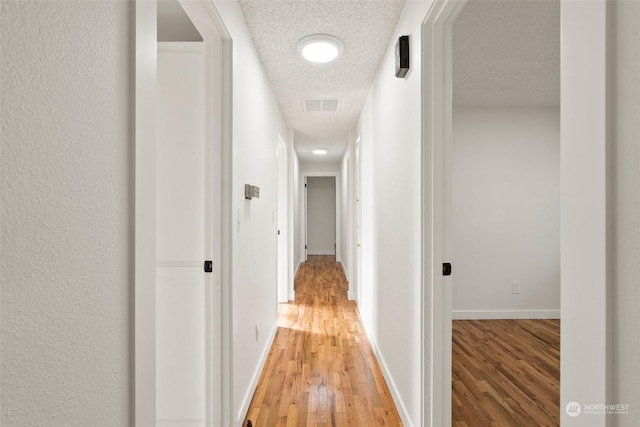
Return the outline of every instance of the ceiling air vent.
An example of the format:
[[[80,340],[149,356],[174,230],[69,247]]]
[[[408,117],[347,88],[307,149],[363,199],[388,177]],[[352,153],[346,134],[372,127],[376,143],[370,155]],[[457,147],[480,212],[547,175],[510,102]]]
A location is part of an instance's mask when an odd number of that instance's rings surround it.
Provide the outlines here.
[[[340,107],[340,103],[341,103],[339,98],[303,98],[303,108],[305,112],[338,112]]]

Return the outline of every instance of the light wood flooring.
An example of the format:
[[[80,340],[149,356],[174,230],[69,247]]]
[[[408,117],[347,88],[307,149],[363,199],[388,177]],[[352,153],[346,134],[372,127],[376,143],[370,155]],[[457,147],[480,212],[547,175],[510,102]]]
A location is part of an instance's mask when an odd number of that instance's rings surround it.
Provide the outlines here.
[[[455,320],[453,324],[452,392],[452,424],[457,427],[488,426],[559,426],[560,340],[560,320]]]
[[[347,300],[347,283],[342,269],[333,256],[310,256],[308,261],[301,266],[295,282],[296,290],[296,301],[279,305],[279,327],[243,426],[250,419],[254,427],[296,426],[402,426],[401,421],[360,320],[356,303]]]
[[[347,284],[342,269],[333,257],[315,256],[302,265],[296,279],[296,301],[279,305],[279,327],[244,423],[250,420],[254,427],[301,426],[403,426],[360,320],[356,303],[347,300]],[[511,426],[559,426],[559,320],[482,320],[482,321],[453,321],[452,394],[452,425],[458,427]]]

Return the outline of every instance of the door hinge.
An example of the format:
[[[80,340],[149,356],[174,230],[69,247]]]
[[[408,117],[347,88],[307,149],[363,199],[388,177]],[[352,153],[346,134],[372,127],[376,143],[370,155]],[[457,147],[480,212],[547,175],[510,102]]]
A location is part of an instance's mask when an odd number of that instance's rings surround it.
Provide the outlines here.
[[[212,260],[208,260],[204,261],[204,272],[207,273],[211,273],[213,270],[213,264]]]
[[[280,235],[281,233],[280,229],[279,231],[278,229],[277,234]]]
[[[305,245],[305,250],[307,250],[307,245]]]

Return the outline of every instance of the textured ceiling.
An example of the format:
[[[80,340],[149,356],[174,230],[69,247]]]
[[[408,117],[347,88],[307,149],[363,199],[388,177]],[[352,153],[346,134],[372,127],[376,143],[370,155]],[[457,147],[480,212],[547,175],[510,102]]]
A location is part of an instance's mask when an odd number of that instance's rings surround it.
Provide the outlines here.
[[[454,53],[453,58],[454,106],[558,106],[560,98],[560,0],[472,0],[464,8],[454,23],[453,40]]]
[[[302,161],[339,161],[346,147],[349,130],[355,127],[359,115],[384,53],[388,46],[404,4],[405,0],[239,0],[245,20],[287,125],[296,132],[296,149]],[[298,55],[297,48],[298,41],[308,35],[316,33],[330,34],[340,39],[344,45],[344,51],[337,60],[326,64],[309,63]],[[304,112],[302,98],[341,98],[340,112]],[[331,152],[320,159],[310,154],[311,149],[319,146],[328,148]]]

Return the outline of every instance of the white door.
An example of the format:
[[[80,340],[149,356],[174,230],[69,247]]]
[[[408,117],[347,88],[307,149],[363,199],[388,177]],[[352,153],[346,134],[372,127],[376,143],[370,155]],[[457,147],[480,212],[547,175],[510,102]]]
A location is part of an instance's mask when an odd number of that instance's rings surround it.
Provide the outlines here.
[[[308,196],[308,180],[306,176],[304,178],[304,225],[303,223],[304,229],[304,257],[305,263],[308,259],[308,235],[307,231],[308,227],[308,208],[307,204]]]
[[[356,280],[356,298],[359,304],[362,300],[362,234],[361,225],[362,221],[361,184],[361,166],[360,161],[361,157],[360,148],[360,138],[358,138],[356,142],[355,159],[355,169],[354,173],[355,179],[355,195],[356,199],[355,204],[355,216],[356,264],[355,268]]]
[[[206,286],[211,286],[210,275],[204,272],[205,249],[208,244],[205,229],[206,191],[211,191],[205,181],[205,92],[204,53],[202,43],[159,43],[157,64],[157,135],[156,270],[157,274],[156,289],[157,387],[156,402],[157,425],[165,427],[205,427],[205,381],[206,375],[205,304]]]
[[[287,242],[288,221],[287,216],[287,155],[285,143],[281,140],[278,141],[277,156],[278,167],[277,176],[277,253],[277,302],[283,303],[288,301],[288,285],[287,281],[288,273],[288,264],[287,255],[288,251]]]

